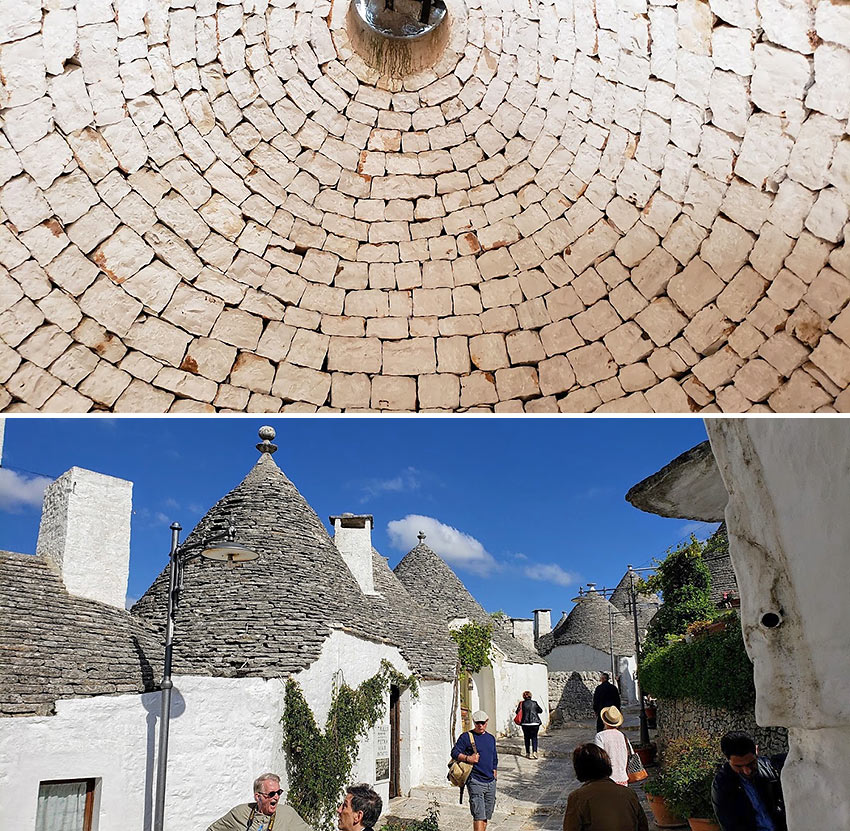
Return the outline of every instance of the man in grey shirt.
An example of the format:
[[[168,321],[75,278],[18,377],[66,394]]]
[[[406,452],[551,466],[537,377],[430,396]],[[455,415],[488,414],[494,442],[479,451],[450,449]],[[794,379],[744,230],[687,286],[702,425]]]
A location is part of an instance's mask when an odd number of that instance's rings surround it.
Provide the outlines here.
[[[254,802],[238,805],[208,827],[207,831],[314,831],[292,807],[285,803],[280,804],[280,799],[283,794],[280,784],[280,777],[273,773],[262,773],[254,782]]]

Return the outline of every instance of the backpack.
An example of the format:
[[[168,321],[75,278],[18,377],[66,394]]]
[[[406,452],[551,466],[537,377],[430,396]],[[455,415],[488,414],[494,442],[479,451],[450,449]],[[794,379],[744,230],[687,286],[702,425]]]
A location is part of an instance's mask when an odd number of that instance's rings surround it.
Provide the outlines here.
[[[461,762],[452,757],[448,763],[448,770],[447,779],[453,785],[461,789],[460,798],[462,802],[463,789],[468,778],[474,766],[473,763]],[[477,752],[473,734],[470,730],[468,734],[472,747],[473,752]]]

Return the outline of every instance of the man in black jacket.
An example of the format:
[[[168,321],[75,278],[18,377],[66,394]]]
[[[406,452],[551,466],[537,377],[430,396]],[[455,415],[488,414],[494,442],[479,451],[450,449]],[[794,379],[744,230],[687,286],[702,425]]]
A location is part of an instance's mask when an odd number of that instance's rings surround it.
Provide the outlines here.
[[[593,709],[597,716],[596,733],[604,731],[604,725],[600,717],[601,710],[609,706],[614,706],[621,709],[621,701],[620,694],[616,686],[610,683],[608,673],[601,673],[601,682],[596,688],[593,695]]]
[[[721,749],[727,760],[718,770],[713,781],[711,795],[713,808],[723,831],[786,831],[786,817],[778,768],[770,759],[758,756],[758,749],[751,737],[745,733],[734,731],[722,736]]]

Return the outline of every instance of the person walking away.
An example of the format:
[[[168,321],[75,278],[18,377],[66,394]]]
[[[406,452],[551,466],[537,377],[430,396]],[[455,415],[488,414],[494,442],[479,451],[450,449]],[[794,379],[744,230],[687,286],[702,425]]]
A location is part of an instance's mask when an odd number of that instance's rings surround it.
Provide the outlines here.
[[[592,743],[585,743],[575,748],[572,759],[577,779],[584,784],[569,794],[563,824],[563,831],[648,831],[648,820],[635,792],[629,788],[620,787],[611,778],[612,769],[610,760],[605,750]]]
[[[518,704],[517,713],[521,713],[521,726],[524,738],[526,758],[538,759],[538,733],[541,726],[540,715],[543,711],[539,704],[532,697],[531,691],[523,691],[523,700]]]
[[[711,799],[715,814],[723,831],[786,831],[786,817],[779,773],[779,759],[773,760],[758,755],[758,747],[748,734],[732,730],[721,738],[721,750],[727,761],[718,768],[712,784]]]
[[[486,831],[487,823],[492,817],[495,805],[498,758],[495,738],[486,729],[489,718],[486,712],[479,710],[473,713],[475,748],[471,744],[468,733],[464,733],[457,741],[451,752],[451,756],[458,761],[472,763],[473,767],[466,784],[473,821],[473,831]]]
[[[604,729],[596,734],[594,743],[606,751],[611,762],[612,772],[611,779],[621,785],[628,785],[628,776],[626,770],[628,759],[631,754],[631,746],[626,736],[618,728],[623,724],[624,718],[620,710],[614,706],[604,707],[600,714]]]
[[[609,674],[604,672],[600,674],[600,683],[594,691],[593,698],[593,709],[597,717],[596,732],[601,732],[604,728],[600,715],[602,709],[608,706],[622,707],[621,702],[620,694],[616,686],[610,683],[610,678]]]
[[[338,818],[338,828],[342,831],[372,831],[380,816],[382,809],[382,798],[369,784],[363,783],[350,786],[346,788],[346,795],[337,810]]]
[[[284,791],[280,787],[280,777],[274,773],[263,773],[254,781],[254,802],[237,805],[233,809],[210,825],[206,831],[314,831],[295,810],[285,802],[279,803]]]

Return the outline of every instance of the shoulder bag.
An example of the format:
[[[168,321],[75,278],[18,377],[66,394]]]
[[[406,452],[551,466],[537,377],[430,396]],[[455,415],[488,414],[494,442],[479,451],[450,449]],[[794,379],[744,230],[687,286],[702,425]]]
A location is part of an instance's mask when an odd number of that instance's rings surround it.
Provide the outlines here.
[[[627,737],[624,735],[625,742],[626,740],[628,757],[626,767],[627,778],[629,783],[633,783],[645,780],[649,776],[644,767],[639,754],[634,751]]]
[[[448,769],[447,779],[452,785],[463,788],[472,770],[474,765],[468,762],[464,762],[451,758],[448,764]],[[472,747],[473,753],[477,752],[473,733],[470,731],[468,734]]]

